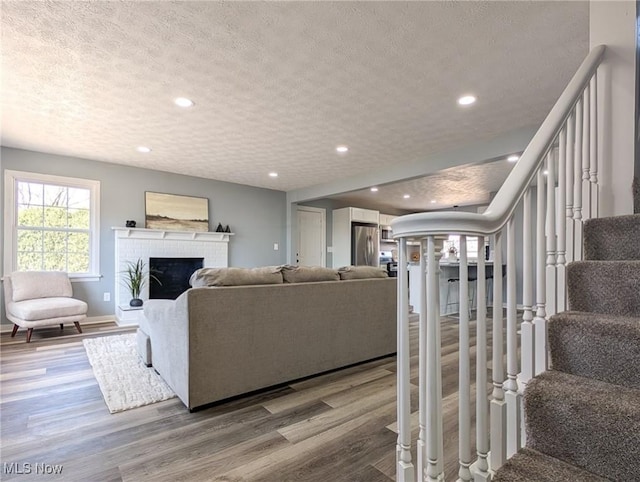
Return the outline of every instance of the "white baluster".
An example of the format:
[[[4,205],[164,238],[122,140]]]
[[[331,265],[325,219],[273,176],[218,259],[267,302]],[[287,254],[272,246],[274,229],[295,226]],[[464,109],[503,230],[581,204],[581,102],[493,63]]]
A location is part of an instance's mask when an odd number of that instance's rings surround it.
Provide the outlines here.
[[[558,152],[559,156],[558,167],[558,195],[556,212],[557,226],[557,268],[556,266],[558,292],[556,309],[558,313],[566,310],[566,259],[565,255],[566,249],[566,236],[567,232],[565,211],[567,190],[566,179],[566,155],[567,151],[566,128],[564,126],[559,135],[559,145]],[[544,190],[544,185],[538,184],[538,186]],[[544,227],[541,234],[544,236]],[[537,374],[540,371],[536,370]],[[538,176],[540,179],[540,172]]]
[[[507,457],[506,446],[506,429],[507,425],[505,396],[503,387],[504,379],[504,340],[503,329],[504,331],[502,284],[502,231],[495,234],[494,239],[494,261],[493,296],[492,375],[493,386],[490,415],[491,419],[491,443],[490,464],[492,472],[498,470],[505,462]]]
[[[597,88],[597,72],[595,73],[590,82],[590,132],[590,180],[591,202],[591,217],[598,217],[598,164],[597,160],[598,156],[597,144],[598,130]]]
[[[470,376],[470,360],[469,313],[467,239],[465,235],[460,235],[459,285],[459,400],[459,464],[458,481],[471,481],[470,467],[471,463],[471,446],[470,427],[471,423],[470,404],[470,387],[471,383]]]
[[[486,301],[486,274],[484,252],[479,252],[477,266],[477,298],[476,357],[476,435],[477,457],[473,472],[475,482],[487,482],[491,480],[488,462],[489,439],[487,381],[487,332]],[[485,237],[478,237],[478,245],[479,249],[485,245]],[[498,274],[494,270],[494,275]]]
[[[573,209],[573,199],[574,191],[573,186],[574,172],[574,154],[575,140],[574,136],[575,128],[575,114],[573,110],[566,123],[567,140],[566,141],[566,171],[565,175],[566,187],[566,210],[565,214],[566,220],[566,233],[565,237],[566,241],[566,257],[568,263],[574,260],[574,232]],[[548,297],[547,301],[550,301]]]
[[[530,187],[525,192],[523,202],[523,315],[523,319],[521,327],[521,351],[522,355],[521,368],[521,380],[526,384],[535,374],[534,356],[533,315],[533,260],[532,237],[532,193]]]
[[[546,240],[547,244],[546,271],[546,286],[547,290],[546,299],[546,307],[547,315],[551,316],[556,313],[557,286],[556,281],[556,235],[555,230],[556,226],[555,213],[555,173],[553,160],[551,151],[547,156],[545,167],[547,173],[547,201]],[[571,165],[571,162],[566,163]]]
[[[442,423],[440,349],[440,337],[439,333],[440,317],[436,310],[439,304],[436,300],[438,294],[438,270],[435,266],[436,261],[434,236],[428,236],[427,241],[427,354],[427,403],[426,407],[427,413],[427,463],[425,480],[429,482],[435,482],[444,478],[442,456],[442,450],[443,444],[441,427]]]
[[[521,408],[521,396],[518,390],[517,376],[518,372],[517,308],[516,299],[516,267],[515,244],[515,221],[513,217],[507,222],[507,378],[504,384],[505,394],[505,400],[507,404],[507,457],[514,455],[520,447],[521,437],[521,426],[520,422]]]
[[[396,481],[401,482],[415,482],[414,466],[412,462],[411,449],[410,404],[410,355],[409,332],[409,295],[407,273],[407,238],[401,238],[399,244],[398,277],[398,312],[397,349],[397,402],[398,436],[396,451]]]
[[[417,468],[418,480],[423,480],[426,474],[427,460],[426,448],[427,444],[427,337],[427,309],[428,305],[426,285],[427,269],[433,269],[433,265],[427,268],[427,239],[421,240],[420,272],[419,327],[419,432],[417,444]]]
[[[581,183],[582,175],[582,137],[583,129],[582,125],[583,121],[583,108],[582,99],[579,99],[576,108],[575,120],[576,124],[576,138],[574,154],[574,175],[573,182],[574,196],[573,209],[574,231],[574,248],[573,259],[578,260],[582,259],[582,189]]]
[[[546,281],[545,276],[546,264],[545,225],[546,214],[545,209],[545,185],[544,176],[541,168],[537,174],[537,208],[536,231],[536,294],[537,308],[536,315],[534,319],[535,345],[535,373],[536,375],[546,370],[548,357],[547,352],[546,333],[547,333],[545,304],[546,298]],[[564,203],[561,196],[559,202],[560,209],[564,211]],[[560,212],[560,218],[564,219],[564,212]],[[561,152],[563,148],[561,136]],[[564,166],[560,165],[561,170]]]
[[[582,142],[582,175],[581,179],[582,207],[582,218],[587,219],[591,218],[591,192],[589,179],[590,175],[589,171],[590,167],[590,86],[587,85],[583,94],[583,127]]]

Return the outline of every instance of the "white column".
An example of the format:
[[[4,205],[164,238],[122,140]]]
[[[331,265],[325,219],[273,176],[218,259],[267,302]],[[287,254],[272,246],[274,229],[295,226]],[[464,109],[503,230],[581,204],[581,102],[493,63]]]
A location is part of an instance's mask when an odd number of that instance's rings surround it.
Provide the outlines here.
[[[471,463],[471,437],[470,433],[471,419],[470,406],[471,402],[470,397],[470,351],[468,295],[468,274],[467,239],[465,235],[460,235],[459,286],[459,388],[459,432],[458,436],[459,448],[459,464],[458,481],[471,481],[470,467]]]
[[[486,274],[484,254],[479,252],[477,266],[477,322],[476,345],[476,436],[477,460],[474,465],[473,476],[475,482],[487,482],[491,480],[488,462],[489,440],[488,400],[487,391],[487,352],[486,281]],[[485,237],[478,237],[478,246],[482,248],[485,244]]]
[[[583,119],[584,121],[582,99],[580,99],[576,105],[575,120],[575,133],[576,137],[573,164],[574,162],[573,179],[574,198],[573,207],[574,235],[573,259],[578,260],[582,259],[582,153]]]
[[[546,370],[547,364],[547,359],[546,340],[547,336],[546,315],[545,305],[546,301],[546,281],[545,277],[546,263],[545,222],[546,218],[545,203],[545,185],[544,176],[541,169],[537,174],[537,203],[536,236],[536,296],[537,308],[536,315],[533,322],[535,335],[535,374],[537,375]],[[559,201],[561,210],[560,217],[564,220],[564,204],[561,197]],[[564,168],[561,163],[560,169]]]
[[[491,426],[490,439],[491,450],[490,457],[491,471],[497,471],[506,461],[506,407],[503,384],[504,380],[504,351],[503,346],[504,340],[503,329],[504,331],[503,311],[502,307],[503,303],[502,288],[503,284],[502,277],[502,230],[494,236],[494,268],[493,291],[493,305],[492,376],[493,388],[490,409]]]
[[[521,381],[527,383],[534,375],[534,343],[533,326],[532,322],[533,318],[533,276],[532,221],[532,197],[531,186],[525,192],[523,203],[523,317],[523,321],[521,327],[521,351],[522,355],[521,368]]]
[[[410,400],[410,355],[409,332],[409,310],[407,268],[407,238],[401,238],[399,242],[398,277],[398,306],[397,355],[397,402],[398,436],[396,450],[396,481],[401,482],[415,482],[415,476],[411,453]]]
[[[437,286],[439,282],[437,275],[434,236],[428,236],[427,241],[427,317],[427,437],[427,463],[425,480],[429,482],[436,482],[444,478],[441,446],[443,448],[442,432],[440,428],[442,424],[440,365],[440,337],[439,333],[440,315],[436,311],[438,304],[435,300],[438,295]]]
[[[557,293],[557,312],[562,312],[566,310],[566,258],[565,254],[566,250],[566,236],[567,232],[565,211],[567,186],[566,183],[566,157],[567,151],[566,128],[566,123],[559,135],[558,164],[558,190],[557,206],[555,211],[556,215],[557,223],[557,283],[560,288]],[[543,178],[539,175],[542,184],[538,182],[538,188],[544,190]],[[541,235],[544,236],[544,224]],[[539,220],[542,213],[538,213]],[[537,369],[535,373],[539,373]]]
[[[505,400],[507,404],[507,457],[514,455],[520,447],[521,439],[521,426],[520,422],[521,412],[521,396],[518,390],[517,378],[518,372],[517,314],[516,295],[516,267],[515,244],[515,221],[512,217],[507,223],[507,378],[504,384],[505,394]]]
[[[547,208],[546,231],[546,241],[547,253],[546,262],[547,266],[546,271],[546,286],[547,290],[546,301],[546,307],[547,315],[550,316],[556,313],[557,286],[556,283],[556,247],[555,192],[555,185],[554,166],[552,154],[548,153],[546,161],[545,168],[547,172]],[[567,165],[572,164],[568,158]],[[569,194],[569,190],[567,190],[567,195]]]
[[[427,386],[427,306],[435,300],[427,300],[426,278],[427,274],[427,240],[423,239],[421,242],[420,270],[419,327],[419,434],[417,444],[417,450],[418,480],[423,480],[426,474],[427,460],[427,455],[426,451],[427,443],[427,395],[428,391]],[[433,266],[429,266],[429,270],[433,269]]]
[[[598,204],[599,197],[598,193],[599,189],[598,184],[598,147],[597,142],[599,131],[598,123],[597,96],[598,89],[597,80],[598,75],[596,71],[590,82],[590,167],[590,185],[591,207],[591,216],[596,218],[599,217]]]
[[[573,209],[573,199],[574,191],[573,187],[574,173],[574,154],[575,140],[574,136],[575,128],[575,116],[573,111],[566,123],[566,131],[567,135],[566,148],[566,161],[565,165],[566,169],[565,176],[566,188],[566,210],[565,214],[566,220],[566,232],[565,236],[566,242],[566,258],[568,262],[574,261],[574,232]]]
[[[583,219],[588,219],[592,217],[591,210],[592,203],[591,199],[590,176],[590,140],[591,128],[590,89],[590,85],[587,85],[583,94],[583,119],[582,150],[582,175],[581,180],[582,200],[582,215]]]

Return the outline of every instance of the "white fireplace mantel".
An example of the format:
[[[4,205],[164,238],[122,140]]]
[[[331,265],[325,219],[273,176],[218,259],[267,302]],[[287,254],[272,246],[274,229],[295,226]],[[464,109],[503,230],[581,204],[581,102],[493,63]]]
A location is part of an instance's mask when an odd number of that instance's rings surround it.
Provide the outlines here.
[[[228,267],[228,245],[231,237],[235,233],[176,231],[136,228],[113,227],[115,238],[115,300],[116,318],[120,324],[128,324],[127,311],[123,310],[128,304],[130,300],[130,295],[122,281],[122,273],[127,267],[128,263],[134,263],[140,258],[147,266],[150,257],[192,257],[203,258],[203,267]],[[142,300],[148,300],[148,290],[145,283],[141,295]]]

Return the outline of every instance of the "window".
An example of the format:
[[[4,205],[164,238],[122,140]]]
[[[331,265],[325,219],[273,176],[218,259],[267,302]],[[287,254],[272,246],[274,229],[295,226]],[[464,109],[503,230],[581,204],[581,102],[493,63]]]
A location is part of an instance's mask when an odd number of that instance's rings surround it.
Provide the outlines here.
[[[467,236],[467,258],[478,258],[478,238],[476,237]],[[445,252],[451,245],[455,248],[457,256],[460,257],[460,235],[449,235],[448,240],[445,244]]]
[[[7,216],[5,228],[5,268],[6,272],[31,270],[66,271],[71,278],[88,278],[99,277],[99,191],[100,183],[96,181],[7,170],[5,174],[5,204]]]

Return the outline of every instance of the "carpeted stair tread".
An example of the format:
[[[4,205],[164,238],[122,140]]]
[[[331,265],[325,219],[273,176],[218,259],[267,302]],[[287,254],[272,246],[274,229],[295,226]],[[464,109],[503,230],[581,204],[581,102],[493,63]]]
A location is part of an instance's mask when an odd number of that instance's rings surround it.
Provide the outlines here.
[[[553,369],[583,377],[588,377],[614,384],[640,389],[640,318],[626,317],[594,313],[574,312],[564,312],[551,317],[548,327],[548,340],[552,366]]]
[[[640,214],[590,219],[584,222],[584,259],[589,260],[640,260]]]
[[[524,396],[525,421],[527,437],[527,447],[554,457],[603,477],[623,481],[637,480],[640,463],[640,390],[614,385],[600,381],[551,370],[539,375],[528,383]]]
[[[571,263],[567,266],[568,292],[568,298],[570,310],[575,311],[602,313],[623,316],[640,317],[640,259],[630,261],[579,261]]]
[[[565,482],[570,481],[593,482],[605,482],[609,480],[586,471],[550,456],[528,448],[523,448],[518,453],[508,460],[506,464],[498,470],[492,482]]]

